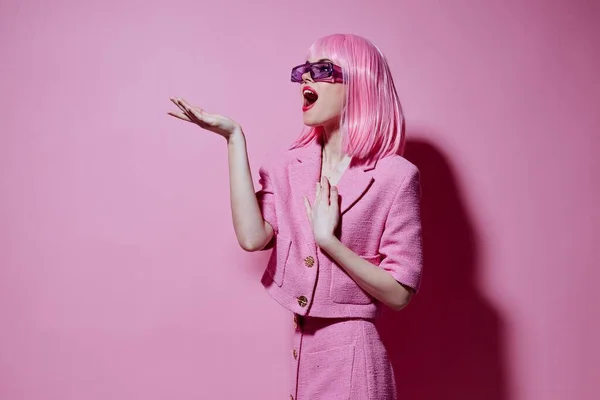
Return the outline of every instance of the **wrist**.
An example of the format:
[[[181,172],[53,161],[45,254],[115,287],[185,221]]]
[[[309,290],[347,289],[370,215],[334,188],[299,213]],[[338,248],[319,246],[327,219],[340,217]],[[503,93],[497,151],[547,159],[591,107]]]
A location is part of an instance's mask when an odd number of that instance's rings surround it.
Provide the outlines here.
[[[227,138],[227,141],[228,145],[233,146],[245,144],[245,136],[241,127],[236,127]]]
[[[315,240],[317,245],[322,249],[326,251],[330,249],[335,245],[338,240],[334,235],[333,235],[321,238]]]

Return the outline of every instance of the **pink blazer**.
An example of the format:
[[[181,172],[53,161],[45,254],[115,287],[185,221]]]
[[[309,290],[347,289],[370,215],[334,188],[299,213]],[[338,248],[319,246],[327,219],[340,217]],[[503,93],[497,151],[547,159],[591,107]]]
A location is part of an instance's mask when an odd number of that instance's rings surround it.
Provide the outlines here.
[[[263,164],[259,171],[261,189],[256,194],[264,218],[274,229],[274,238],[266,248],[273,250],[261,281],[270,295],[283,306],[296,314],[324,317],[374,318],[377,314],[379,302],[363,290],[325,253],[321,251],[315,243],[303,201],[304,194],[313,202],[321,166],[321,146],[315,142],[306,147],[287,151]],[[419,170],[400,155],[382,159],[365,166],[353,166],[347,169],[337,186],[341,199],[338,238],[349,248],[363,258],[387,271],[398,281],[418,291],[420,285],[422,268],[422,239],[421,235]]]

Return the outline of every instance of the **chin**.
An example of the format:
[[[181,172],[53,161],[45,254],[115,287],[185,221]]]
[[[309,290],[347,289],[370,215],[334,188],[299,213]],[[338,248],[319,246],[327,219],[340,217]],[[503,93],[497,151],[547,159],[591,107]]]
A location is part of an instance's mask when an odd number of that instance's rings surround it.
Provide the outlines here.
[[[319,115],[316,113],[312,113],[309,111],[303,114],[303,121],[306,126],[313,127],[317,127],[328,126],[334,124],[339,120],[339,116],[333,115]]]
[[[303,121],[306,126],[313,127],[318,127],[323,125],[323,121],[320,121],[314,118],[313,118],[305,116],[303,117]]]

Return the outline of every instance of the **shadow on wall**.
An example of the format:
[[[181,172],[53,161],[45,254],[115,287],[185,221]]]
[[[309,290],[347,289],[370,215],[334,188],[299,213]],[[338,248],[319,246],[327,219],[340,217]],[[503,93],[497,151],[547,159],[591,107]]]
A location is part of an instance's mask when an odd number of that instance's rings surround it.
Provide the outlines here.
[[[399,312],[384,310],[378,323],[383,341],[387,347],[395,370],[399,399],[430,400],[444,399],[449,400],[507,400],[507,385],[503,355],[503,326],[498,314],[478,291],[474,284],[478,266],[478,252],[477,233],[462,202],[450,164],[444,155],[432,144],[422,141],[408,141],[405,157],[420,169],[422,188],[422,216],[424,247],[424,273],[421,291],[415,296],[407,308]]]

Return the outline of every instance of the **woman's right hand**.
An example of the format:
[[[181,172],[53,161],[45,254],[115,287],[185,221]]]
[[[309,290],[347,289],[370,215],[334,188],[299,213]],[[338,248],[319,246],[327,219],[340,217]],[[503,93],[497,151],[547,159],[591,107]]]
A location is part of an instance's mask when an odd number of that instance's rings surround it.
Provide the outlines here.
[[[228,141],[232,136],[243,133],[242,132],[241,126],[237,123],[229,118],[220,115],[207,113],[199,107],[193,106],[188,103],[184,100],[180,98],[172,98],[170,99],[182,112],[168,112],[168,114],[179,119],[196,124],[200,127],[223,136]]]

